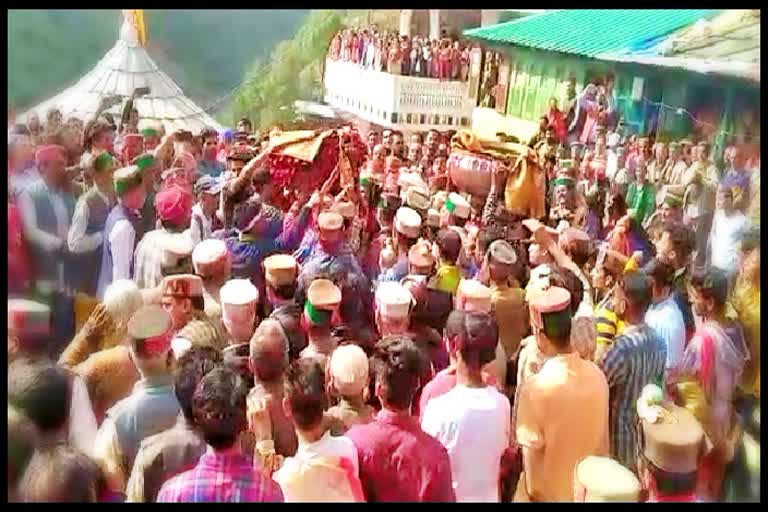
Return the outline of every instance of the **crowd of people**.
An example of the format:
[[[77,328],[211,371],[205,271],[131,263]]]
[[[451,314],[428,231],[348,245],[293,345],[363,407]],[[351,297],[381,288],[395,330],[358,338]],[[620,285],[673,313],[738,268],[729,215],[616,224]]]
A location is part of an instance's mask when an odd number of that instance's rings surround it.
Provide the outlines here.
[[[329,59],[338,61],[351,62],[365,69],[385,72],[397,75],[466,81],[469,73],[470,49],[468,44],[446,38],[432,40],[421,36],[407,36],[370,27],[363,29],[348,28],[340,31],[332,39],[329,51]]]
[[[505,210],[503,194],[515,185],[515,167],[494,166],[488,197],[468,196],[453,184],[447,164],[453,141],[437,130],[408,136],[393,129],[360,134],[350,124],[339,131],[367,142],[368,154],[351,184],[342,185],[339,167],[314,191],[281,209],[268,158],[280,131],[255,136],[247,118],[223,133],[139,128],[140,117],[129,101],[118,124],[103,108],[90,120],[63,119],[59,111],[8,128],[8,264],[8,491],[12,502],[366,501],[715,501],[759,498],[759,403],[760,339],[759,156],[748,160],[737,145],[726,149],[724,169],[713,163],[707,142],[662,142],[597,128],[592,138],[570,144],[547,119],[530,145],[545,176],[547,213],[539,219],[517,217]],[[347,29],[334,40],[333,56],[358,62],[377,61],[366,50],[397,39]]]

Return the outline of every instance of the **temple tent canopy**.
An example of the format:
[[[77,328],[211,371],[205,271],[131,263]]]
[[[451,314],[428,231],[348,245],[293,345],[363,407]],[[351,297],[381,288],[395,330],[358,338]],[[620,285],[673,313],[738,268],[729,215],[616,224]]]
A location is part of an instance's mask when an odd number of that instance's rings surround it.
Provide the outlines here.
[[[151,90],[148,95],[135,99],[134,104],[140,115],[140,128],[162,125],[168,133],[179,128],[196,132],[207,126],[221,131],[224,127],[187,97],[179,86],[157,66],[141,43],[136,24],[129,11],[124,11],[123,21],[118,40],[109,52],[99,61],[95,67],[71,87],[20,115],[18,121],[23,122],[33,111],[43,120],[49,108],[59,108],[65,118],[73,116],[86,120],[94,115],[102,98],[110,96],[117,96],[128,99],[136,88],[147,87]],[[124,102],[105,111],[119,118]]]

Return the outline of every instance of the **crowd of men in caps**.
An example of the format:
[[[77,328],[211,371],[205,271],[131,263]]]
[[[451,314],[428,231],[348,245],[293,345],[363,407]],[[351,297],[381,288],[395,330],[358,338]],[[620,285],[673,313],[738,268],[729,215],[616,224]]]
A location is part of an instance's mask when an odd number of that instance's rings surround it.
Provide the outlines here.
[[[44,120],[9,126],[8,487],[10,500],[31,502],[344,501],[720,501],[738,493],[759,499],[759,454],[755,468],[754,441],[759,440],[760,324],[759,155],[746,155],[740,145],[729,145],[716,165],[708,141],[664,142],[603,129],[569,147],[546,121],[532,143],[547,175],[547,215],[536,220],[504,215],[503,182],[507,169],[494,170],[488,198],[467,197],[454,187],[445,168],[451,140],[437,131],[408,135],[390,130],[365,134],[370,156],[360,170],[360,185],[339,190],[336,172],[316,191],[283,211],[272,203],[276,195],[264,157],[274,135],[254,134],[247,118],[223,133],[138,129],[139,114],[128,105],[119,122],[101,112],[85,123],[52,109]]]

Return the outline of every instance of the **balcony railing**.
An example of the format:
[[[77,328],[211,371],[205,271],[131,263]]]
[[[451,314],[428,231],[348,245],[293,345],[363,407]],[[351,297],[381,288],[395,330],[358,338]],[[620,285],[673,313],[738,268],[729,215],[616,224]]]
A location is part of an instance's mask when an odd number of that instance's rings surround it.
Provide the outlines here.
[[[441,81],[437,79],[395,75],[383,72],[364,69],[353,63],[327,59],[324,80],[326,104],[347,111],[368,122],[383,126],[405,130],[425,130],[434,128],[442,131],[470,127],[474,101],[468,96],[468,83],[459,81]]]

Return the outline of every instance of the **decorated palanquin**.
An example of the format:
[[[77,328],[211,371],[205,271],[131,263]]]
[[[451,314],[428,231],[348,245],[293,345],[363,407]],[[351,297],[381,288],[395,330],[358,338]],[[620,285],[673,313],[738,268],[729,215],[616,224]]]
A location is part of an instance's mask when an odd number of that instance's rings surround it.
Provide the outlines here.
[[[470,131],[460,129],[451,140],[451,152],[447,165],[451,183],[461,191],[477,196],[486,197],[490,190],[492,173],[501,168],[510,169],[504,186],[505,206],[509,212],[519,216],[541,218],[545,216],[545,202],[546,180],[545,173],[540,169],[536,153],[527,146],[519,144],[481,141]]]
[[[293,131],[270,134],[270,150],[267,159],[267,166],[271,174],[276,193],[273,199],[275,206],[287,210],[297,197],[306,196],[314,190],[319,189],[337,167],[339,167],[339,179],[335,190],[358,183],[359,170],[367,155],[367,148],[363,139],[357,131],[346,128],[311,131]]]

